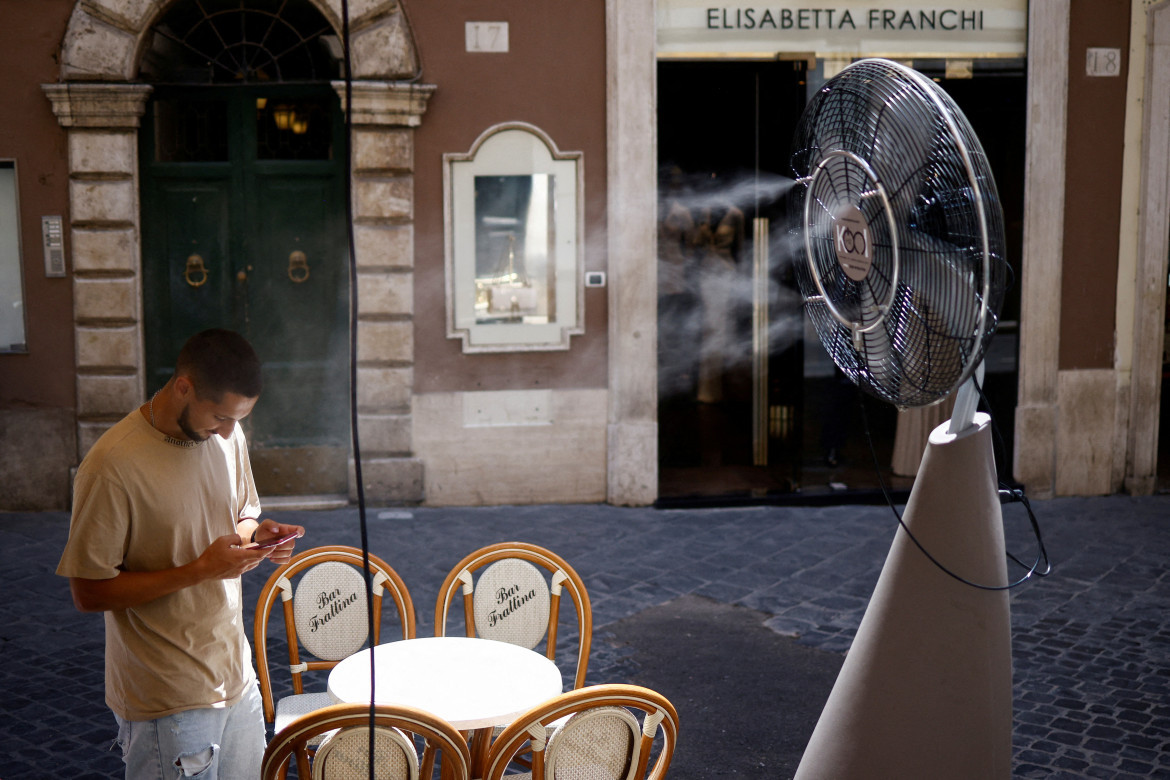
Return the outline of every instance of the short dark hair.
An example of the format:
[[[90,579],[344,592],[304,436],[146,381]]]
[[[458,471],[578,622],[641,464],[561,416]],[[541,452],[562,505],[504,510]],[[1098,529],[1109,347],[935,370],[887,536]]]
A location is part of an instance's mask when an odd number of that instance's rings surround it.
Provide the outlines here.
[[[234,331],[223,329],[207,329],[191,337],[180,350],[176,365],[176,373],[188,374],[192,379],[198,396],[218,403],[226,391],[250,398],[258,398],[262,389],[261,364],[258,356],[251,344],[242,336]]]

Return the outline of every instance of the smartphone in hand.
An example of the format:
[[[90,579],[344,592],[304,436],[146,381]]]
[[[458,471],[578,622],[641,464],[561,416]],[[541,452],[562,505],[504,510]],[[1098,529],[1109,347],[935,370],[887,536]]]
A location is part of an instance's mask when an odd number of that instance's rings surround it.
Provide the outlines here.
[[[298,537],[297,532],[293,532],[286,535],[276,537],[249,545],[247,549],[267,549],[272,548]]]

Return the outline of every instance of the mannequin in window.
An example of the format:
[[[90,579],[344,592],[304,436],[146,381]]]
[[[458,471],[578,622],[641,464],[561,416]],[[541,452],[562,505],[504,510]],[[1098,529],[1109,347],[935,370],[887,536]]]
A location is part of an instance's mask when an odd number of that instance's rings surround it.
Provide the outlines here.
[[[726,200],[717,200],[699,209],[696,221],[696,239],[700,271],[699,289],[702,307],[702,323],[699,360],[698,401],[702,403],[716,403],[722,400],[724,372],[736,350],[734,335],[734,309],[736,298],[737,266],[744,239],[744,212]]]
[[[699,312],[696,295],[697,260],[696,251],[696,228],[691,209],[691,195],[682,170],[675,165],[663,176],[661,187],[663,195],[658,226],[659,386],[661,395],[694,397],[696,377],[696,359],[694,347],[699,338]]]

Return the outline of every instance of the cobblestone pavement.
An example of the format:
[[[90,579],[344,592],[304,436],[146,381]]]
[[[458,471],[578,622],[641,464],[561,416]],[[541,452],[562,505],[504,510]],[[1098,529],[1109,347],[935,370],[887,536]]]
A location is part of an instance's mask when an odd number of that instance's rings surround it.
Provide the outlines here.
[[[848,648],[889,549],[897,524],[887,507],[755,508],[675,510],[546,505],[525,507],[372,509],[367,512],[371,550],[392,563],[414,595],[421,637],[432,634],[434,593],[450,566],[472,549],[497,541],[524,540],[547,546],[564,556],[583,576],[593,601],[595,637],[588,682],[622,682],[635,672],[629,650],[607,641],[607,625],[689,593],[769,614],[766,626],[808,645],[842,653]],[[1116,497],[1041,501],[1035,507],[1055,569],[1051,577],[1026,583],[1012,594],[1014,674],[1014,776],[1020,778],[1170,778],[1170,497]],[[75,612],[65,582],[53,574],[67,531],[67,513],[0,513],[0,553],[8,594],[0,603],[0,676],[5,703],[0,712],[0,774],[5,780],[120,777],[121,759],[111,748],[115,723],[103,703],[103,632],[101,616]],[[350,508],[316,512],[274,512],[273,517],[307,526],[307,544],[360,544],[358,511]],[[1036,554],[1021,512],[1005,511],[1008,547],[1024,559]],[[245,576],[247,625],[265,573]]]

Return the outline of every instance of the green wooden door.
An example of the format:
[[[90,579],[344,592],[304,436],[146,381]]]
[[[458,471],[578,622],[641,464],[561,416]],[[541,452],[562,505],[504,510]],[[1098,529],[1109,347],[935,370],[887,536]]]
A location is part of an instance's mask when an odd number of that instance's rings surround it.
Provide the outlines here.
[[[229,327],[247,335],[264,361],[265,391],[247,424],[257,482],[263,494],[345,493],[348,446],[348,287],[343,168],[347,161],[339,102],[328,85],[283,86],[157,89],[144,119],[141,147],[144,311],[148,389],[152,392],[170,376],[179,347],[188,336],[207,327]]]

